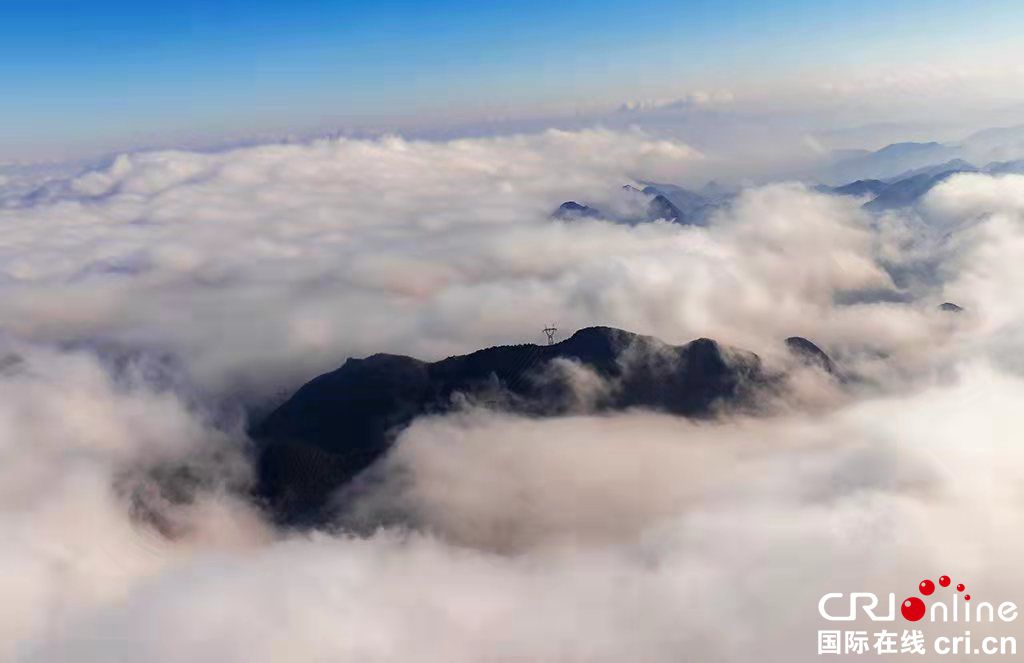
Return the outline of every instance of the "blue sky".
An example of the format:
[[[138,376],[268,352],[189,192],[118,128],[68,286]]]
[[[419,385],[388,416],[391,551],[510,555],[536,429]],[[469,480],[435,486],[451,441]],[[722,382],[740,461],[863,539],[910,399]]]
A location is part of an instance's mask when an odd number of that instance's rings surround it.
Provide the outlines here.
[[[0,161],[57,146],[109,146],[261,130],[300,130],[314,126],[373,126],[374,119],[422,122],[495,113],[527,113],[675,94],[711,87],[736,88],[752,82],[799,77],[805,69],[927,59],[1014,40],[1024,26],[1024,4],[1011,1],[861,1],[800,0],[754,1],[504,2],[437,0],[430,2],[227,1],[185,2],[0,0]]]

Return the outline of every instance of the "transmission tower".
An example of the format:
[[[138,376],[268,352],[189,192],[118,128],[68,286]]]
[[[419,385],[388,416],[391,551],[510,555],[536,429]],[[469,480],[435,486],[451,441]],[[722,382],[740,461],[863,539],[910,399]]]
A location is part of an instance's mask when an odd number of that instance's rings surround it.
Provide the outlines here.
[[[551,323],[547,326],[543,330],[547,337],[548,345],[554,345],[554,336],[557,331],[557,327],[555,327],[554,323]]]

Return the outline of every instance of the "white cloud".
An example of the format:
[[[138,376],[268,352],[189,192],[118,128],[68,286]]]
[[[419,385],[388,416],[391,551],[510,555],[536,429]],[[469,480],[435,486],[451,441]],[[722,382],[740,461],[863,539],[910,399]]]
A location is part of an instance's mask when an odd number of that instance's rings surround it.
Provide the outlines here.
[[[189,357],[209,381],[240,372],[255,380],[271,369],[293,370],[292,380],[348,352],[366,353],[380,347],[427,353],[467,346],[470,340],[431,320],[431,312],[472,300],[503,279],[527,289],[536,269],[558,272],[555,264],[539,264],[523,244],[535,230],[565,244],[569,232],[548,226],[547,214],[570,195],[595,199],[617,189],[630,174],[664,178],[686,168],[698,155],[687,147],[634,134],[596,130],[578,133],[552,131],[541,135],[434,143],[388,138],[377,141],[326,141],[307,145],[265,146],[218,154],[167,152],[120,156],[108,169],[84,174],[29,205],[0,210],[8,236],[0,252],[5,302],[2,324],[8,330],[33,339],[108,338],[164,347]],[[491,332],[509,340],[532,326]],[[432,336],[453,339],[440,345]]]
[[[620,107],[620,112],[627,112],[680,111],[694,108],[717,107],[727,107],[735,101],[735,96],[730,90],[695,90],[676,98],[635,100],[626,101]]]
[[[595,130],[442,143],[410,142],[395,138],[250,148],[219,154],[167,152],[122,156],[105,170],[86,173],[28,205],[0,210],[8,236],[0,254],[4,301],[0,322],[9,332],[37,341],[104,340],[165,350],[184,358],[195,380],[216,391],[240,388],[263,394],[293,385],[345,357],[385,350],[434,358],[488,344],[534,340],[539,326],[554,317],[564,329],[608,323],[680,342],[703,335],[766,352],[790,334],[805,334],[827,343],[849,343],[866,338],[879,345],[916,342],[928,327],[905,322],[922,313],[910,306],[887,311],[831,306],[836,291],[891,288],[878,264],[862,213],[849,201],[812,194],[797,186],[778,185],[748,192],[708,230],[657,224],[632,228],[597,222],[553,224],[547,214],[567,198],[614,210],[622,183],[632,178],[667,179],[693,168],[699,156],[687,147],[636,133]]]
[[[976,597],[1011,601],[1024,587],[1018,568],[1021,521],[1019,483],[1024,465],[1016,444],[1024,382],[976,364],[956,382],[910,396],[870,400],[810,420],[801,415],[709,425],[650,415],[534,421],[479,413],[421,422],[406,433],[393,460],[394,479],[407,485],[406,504],[434,536],[384,530],[363,540],[319,535],[236,552],[197,555],[164,569],[124,598],[90,612],[26,655],[26,660],[242,660],[271,661],[296,658],[372,661],[619,660],[674,661],[683,653],[707,660],[814,660],[818,596],[827,591],[860,589],[912,594],[920,577],[946,572],[966,580]],[[988,389],[989,398],[977,401],[978,387]],[[1020,634],[1017,624],[1000,633]]]
[[[215,154],[168,152],[129,155],[0,210],[0,325],[6,333],[0,358],[0,591],[0,659],[63,660],[498,660],[796,661],[813,659],[817,598],[825,591],[912,591],[922,576],[960,574],[979,598],[1016,601],[1024,585],[1020,571],[1022,378],[1019,291],[1024,201],[1022,178],[962,175],[933,189],[916,214],[871,218],[851,202],[788,183],[749,189],[703,229],[661,223],[629,227],[602,221],[552,222],[547,214],[565,199],[609,206],[630,178],[672,180],[700,163],[693,149],[635,132],[594,131],[431,143],[389,139],[256,147]],[[280,532],[245,501],[247,444],[226,403],[239,383],[260,396],[335,366],[346,356],[385,350],[433,358],[498,342],[531,340],[552,316],[564,330],[602,322],[680,342],[702,335],[758,351],[774,362],[786,335],[801,334],[821,344],[861,379],[842,390],[800,374],[793,384],[800,398],[768,415],[696,423],[648,413],[535,420],[476,410],[416,421],[352,504],[354,515],[386,513],[405,522],[362,537]],[[604,387],[580,372],[581,399]],[[959,316],[935,310],[947,298],[967,307]]]

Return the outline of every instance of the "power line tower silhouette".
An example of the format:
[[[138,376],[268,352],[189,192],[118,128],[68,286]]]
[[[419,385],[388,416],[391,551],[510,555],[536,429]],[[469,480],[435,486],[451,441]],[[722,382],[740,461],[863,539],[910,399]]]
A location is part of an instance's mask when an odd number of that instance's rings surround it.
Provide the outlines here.
[[[554,323],[550,323],[550,324],[542,330],[546,333],[548,345],[554,345],[554,336],[557,331],[557,327],[555,327]]]

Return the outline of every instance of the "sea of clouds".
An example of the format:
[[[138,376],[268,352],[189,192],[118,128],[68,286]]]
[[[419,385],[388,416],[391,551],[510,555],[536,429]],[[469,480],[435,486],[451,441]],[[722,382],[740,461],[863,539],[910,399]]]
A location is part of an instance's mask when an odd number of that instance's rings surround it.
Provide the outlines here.
[[[948,574],[962,579],[980,600],[1023,602],[1024,506],[1024,326],[1024,177],[965,174],[947,179],[912,209],[873,217],[854,199],[824,195],[796,182],[749,188],[702,228],[659,222],[630,226],[603,220],[551,221],[549,213],[566,199],[617,210],[625,183],[693,176],[707,157],[692,148],[635,131],[593,130],[445,141],[339,139],[208,153],[163,151],[122,155],[100,169],[0,192],[0,659],[24,661],[679,661],[798,661],[816,659],[817,600],[828,591],[912,592],[922,578]],[[404,513],[406,525],[372,530],[281,531],[247,498],[254,479],[245,419],[346,358],[384,351],[434,359],[495,344],[533,342],[551,319],[565,332],[598,323],[682,343],[703,335],[783,363],[783,338],[801,334],[821,345],[853,379],[845,387],[810,375],[780,408],[700,422],[643,412],[539,420],[474,408],[413,422],[375,472],[375,480],[350,496],[353,513]],[[161,475],[177,472],[185,495],[167,495]],[[948,299],[966,308],[960,315],[937,310]]]

